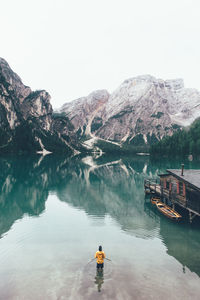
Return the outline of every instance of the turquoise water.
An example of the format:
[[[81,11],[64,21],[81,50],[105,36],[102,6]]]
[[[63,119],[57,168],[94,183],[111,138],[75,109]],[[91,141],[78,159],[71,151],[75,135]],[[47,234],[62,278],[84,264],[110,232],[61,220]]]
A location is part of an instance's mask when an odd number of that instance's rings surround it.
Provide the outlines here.
[[[5,157],[0,159],[0,267],[0,299],[85,299],[195,299],[200,299],[200,226],[196,224],[190,225],[185,222],[178,224],[172,222],[156,212],[149,203],[149,199],[144,197],[143,178],[156,178],[159,173],[164,172],[166,168],[178,168],[182,161],[151,161],[149,157],[136,156],[132,157],[76,157],[71,159],[48,155],[44,157],[39,156],[27,157]],[[105,261],[104,273],[96,273],[95,261],[88,263],[92,259],[100,243],[110,261]],[[186,160],[185,164],[186,168],[200,168],[200,162],[190,162]]]

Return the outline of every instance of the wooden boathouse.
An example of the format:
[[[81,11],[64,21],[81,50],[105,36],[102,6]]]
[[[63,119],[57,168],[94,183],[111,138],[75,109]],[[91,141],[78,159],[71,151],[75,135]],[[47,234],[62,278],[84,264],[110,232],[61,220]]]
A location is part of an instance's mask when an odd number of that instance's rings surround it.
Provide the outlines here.
[[[164,203],[166,203],[174,208],[176,205],[181,207],[185,209],[189,212],[189,219],[191,223],[195,216],[200,216],[200,170],[191,169],[189,170],[184,170],[184,164],[181,169],[167,169],[165,174],[159,174],[160,182],[153,181],[149,180],[145,180],[144,184],[145,192],[147,193],[159,195]]]

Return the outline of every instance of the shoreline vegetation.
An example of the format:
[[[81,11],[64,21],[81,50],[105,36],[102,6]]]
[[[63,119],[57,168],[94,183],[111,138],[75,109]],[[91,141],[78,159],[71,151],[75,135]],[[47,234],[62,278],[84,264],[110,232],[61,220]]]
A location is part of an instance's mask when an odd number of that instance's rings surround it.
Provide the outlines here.
[[[162,139],[162,140],[155,144],[150,147],[150,155],[153,156],[157,155],[180,156],[187,155],[191,157],[194,155],[195,156],[199,156],[200,154],[200,118],[198,118],[188,127],[181,130],[182,129],[180,129],[171,136],[167,136]]]
[[[9,154],[25,154],[38,153],[43,155],[50,154],[63,154],[70,157],[80,154],[93,154],[101,156],[103,154],[131,155],[135,154],[157,156],[157,155],[176,156],[191,155],[196,156],[200,155],[200,119],[195,120],[190,127],[182,129],[180,123],[190,124],[198,114],[200,92],[191,92],[184,94],[188,90],[184,88],[184,84],[182,80],[161,81],[149,75],[140,76],[124,81],[119,90],[111,95],[105,90],[98,90],[93,92],[86,97],[82,97],[66,104],[60,109],[54,112],[50,102],[51,98],[48,92],[41,90],[32,91],[30,87],[25,86],[18,75],[12,71],[9,65],[4,59],[0,57],[0,155]],[[169,117],[170,113],[169,107],[172,94],[174,95],[176,110],[178,114],[180,124],[172,123],[173,119]],[[162,102],[160,98],[160,92],[167,92],[166,102]],[[148,96],[145,92],[147,88],[155,92]],[[179,102],[182,103],[180,116],[179,112]],[[155,104],[152,108],[151,102]],[[159,142],[164,135],[165,137]],[[163,111],[159,110],[163,107]]]

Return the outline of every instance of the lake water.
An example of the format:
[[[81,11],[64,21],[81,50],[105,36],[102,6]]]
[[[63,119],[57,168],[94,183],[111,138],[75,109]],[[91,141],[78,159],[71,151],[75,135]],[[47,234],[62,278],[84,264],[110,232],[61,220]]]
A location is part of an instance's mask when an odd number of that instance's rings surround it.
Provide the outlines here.
[[[182,161],[153,161],[148,157],[137,156],[131,157],[116,157],[112,156],[92,157],[75,157],[71,159],[49,155],[43,157],[39,156],[27,157],[5,157],[0,159],[0,299],[6,300],[67,299],[77,300],[114,299],[120,300],[139,299],[200,299],[200,226],[196,224],[190,225],[186,222],[179,224],[174,223],[156,212],[145,197],[143,188],[144,178],[156,178],[159,173],[164,172],[166,168],[179,168]],[[107,257],[113,261],[105,261],[104,273],[96,273],[95,261],[89,263],[100,245],[102,245]],[[185,164],[186,168],[200,168],[200,162],[190,162],[186,160]]]

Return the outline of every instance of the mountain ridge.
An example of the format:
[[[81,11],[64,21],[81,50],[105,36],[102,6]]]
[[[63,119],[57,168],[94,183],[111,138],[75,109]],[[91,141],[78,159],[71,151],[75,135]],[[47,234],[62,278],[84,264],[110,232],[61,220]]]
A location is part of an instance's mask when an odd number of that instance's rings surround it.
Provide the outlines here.
[[[166,80],[158,79],[150,75],[143,75],[127,79],[111,94],[105,89],[92,92],[89,95],[64,104],[60,109],[53,111],[50,101],[50,95],[44,90],[32,91],[30,87],[24,85],[20,77],[14,73],[6,61],[0,57],[0,153],[7,153],[11,152],[20,153],[26,152],[51,153],[65,153],[69,155],[90,152],[113,152],[117,151],[124,152],[147,152],[152,144],[161,140],[165,136],[170,136],[176,131],[192,123],[196,118],[200,117],[200,94],[199,90],[185,88],[183,79]]]
[[[2,58],[0,58],[0,153],[10,153],[38,152],[44,154],[54,152],[64,153],[71,155],[77,152],[77,149],[73,148],[76,143],[76,139],[71,128],[69,120],[66,117],[62,120],[63,124],[62,131],[58,131],[59,124],[58,120],[53,114],[53,110],[50,101],[50,94],[44,90],[33,91],[28,87],[23,84],[21,79],[17,74],[13,72],[8,63]]]
[[[117,142],[121,144],[138,144],[149,145],[160,140],[167,135],[172,135],[174,131],[190,124],[200,115],[200,92],[195,89],[189,89],[184,87],[184,83],[182,79],[167,80],[157,79],[150,75],[142,75],[125,80],[111,95],[106,90],[106,98],[104,90],[97,91],[99,97],[95,97],[95,91],[87,97],[83,97],[63,105],[59,111],[65,112],[74,126],[76,131],[81,136],[87,136],[90,132],[90,136],[103,139],[107,141]],[[76,113],[76,119],[81,120],[81,123],[73,120]],[[101,106],[95,113],[94,106]],[[84,107],[80,115],[79,107]]]

